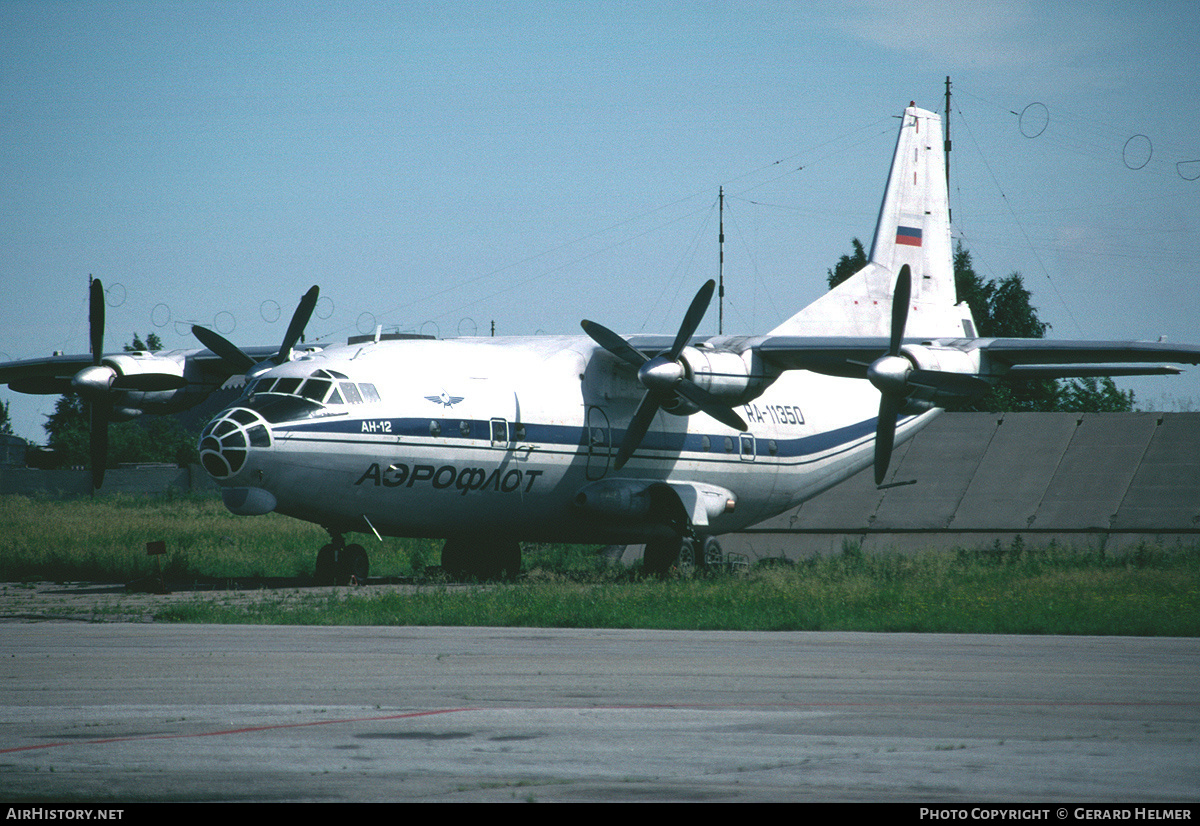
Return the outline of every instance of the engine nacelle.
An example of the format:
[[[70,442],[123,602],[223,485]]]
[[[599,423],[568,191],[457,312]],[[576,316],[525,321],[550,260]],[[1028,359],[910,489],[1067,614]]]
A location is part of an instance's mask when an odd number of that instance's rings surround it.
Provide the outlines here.
[[[901,356],[911,362],[915,369],[965,377],[976,376],[980,371],[980,350],[966,352],[955,348],[911,344],[901,347]],[[945,382],[936,387],[923,384],[914,377],[910,376],[905,379],[910,390],[906,403],[907,412],[918,412],[936,407],[945,407],[975,398],[986,385],[979,381]]]
[[[72,387],[82,395],[95,401],[105,401],[111,405],[110,419],[117,421],[129,420],[147,412],[163,413],[176,411],[188,407],[185,398],[189,381],[184,377],[184,360],[141,352],[131,352],[105,357],[100,364],[83,368],[72,379]]]
[[[972,375],[978,374],[981,368],[979,350],[965,351],[955,348],[950,348],[909,344],[901,347],[901,353],[910,360],[917,369]]]
[[[142,392],[162,392],[180,389],[187,384],[184,374],[183,361],[157,355],[148,352],[135,351],[127,353],[105,357],[102,362],[116,371],[117,377],[114,383],[114,389],[132,389]]]
[[[680,516],[691,525],[705,527],[722,515],[734,511],[737,497],[728,489],[707,483],[689,482],[655,482],[634,479],[612,478],[591,483],[578,491],[574,500],[576,507],[598,516],[634,521],[645,519],[673,522]]]
[[[682,351],[681,358],[687,379],[731,406],[742,404],[760,395],[778,375],[767,372],[758,356],[751,350],[744,354],[688,346]],[[696,412],[698,408],[681,397],[677,397],[673,403],[664,405],[663,410],[678,415],[689,415]]]

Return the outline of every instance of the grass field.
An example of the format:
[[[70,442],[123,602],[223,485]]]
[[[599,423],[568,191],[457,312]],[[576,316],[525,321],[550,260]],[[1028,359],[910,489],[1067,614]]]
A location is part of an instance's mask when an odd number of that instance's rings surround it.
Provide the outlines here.
[[[175,603],[157,616],[162,621],[299,624],[475,625],[562,627],[630,627],[729,630],[831,630],[1193,636],[1200,634],[1200,553],[1191,550],[1168,553],[1145,548],[1124,557],[1023,544],[969,552],[871,556],[849,547],[836,556],[681,581],[642,578],[638,568],[611,567],[589,547],[545,545],[527,547],[520,581],[455,587],[425,575],[439,560],[440,542],[391,539],[371,542],[372,576],[412,578],[415,588],[291,591],[236,606],[209,600]],[[184,583],[197,578],[298,577],[310,575],[316,549],[328,539],[320,528],[283,517],[234,517],[216,499],[184,497],[54,501],[0,496],[0,581],[129,581],[155,573],[155,562],[145,554],[146,541],[165,540],[164,572],[169,580]]]

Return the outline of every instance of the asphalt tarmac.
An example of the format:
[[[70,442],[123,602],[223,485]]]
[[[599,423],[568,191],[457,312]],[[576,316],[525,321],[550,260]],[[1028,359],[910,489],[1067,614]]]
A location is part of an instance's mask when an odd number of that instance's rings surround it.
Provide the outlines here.
[[[465,628],[189,626],[49,621],[0,623],[0,799],[103,803],[150,801],[665,801],[719,802],[848,801],[1167,804],[1200,799],[1200,640],[831,633],[769,633]]]

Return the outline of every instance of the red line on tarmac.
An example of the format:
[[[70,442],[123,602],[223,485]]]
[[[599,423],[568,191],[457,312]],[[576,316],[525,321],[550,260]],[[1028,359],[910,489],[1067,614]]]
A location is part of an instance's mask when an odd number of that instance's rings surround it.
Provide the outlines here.
[[[46,749],[69,745],[89,745],[125,742],[133,742],[217,736],[265,731],[349,723],[406,719],[474,710],[470,708],[456,708],[380,716],[356,718],[345,718],[295,723],[275,724],[214,731],[176,734],[165,734],[107,738],[79,741],[65,741],[0,749],[0,754]]]
[[[1196,702],[1082,701],[1047,702],[1041,701],[950,701],[895,702],[879,701],[747,703],[678,703],[547,707],[540,710],[576,710],[589,711],[612,710],[648,710],[738,708],[742,709],[763,708],[862,709],[876,708],[965,706],[975,708],[1075,707],[1084,708],[1137,707],[1194,707]],[[0,754],[5,754],[47,749],[70,745],[90,745],[219,736],[267,731],[351,723],[399,720],[472,711],[503,710],[499,708],[463,707],[367,717],[333,719],[296,723],[283,723],[204,732],[117,737],[78,741],[64,741],[0,749]]]

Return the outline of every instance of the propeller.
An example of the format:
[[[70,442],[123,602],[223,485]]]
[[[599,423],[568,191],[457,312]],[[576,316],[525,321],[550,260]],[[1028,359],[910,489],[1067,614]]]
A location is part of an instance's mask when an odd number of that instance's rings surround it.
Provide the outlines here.
[[[880,407],[877,423],[875,463],[875,483],[881,485],[889,466],[894,443],[897,420],[909,396],[916,387],[926,388],[949,395],[967,397],[986,391],[990,386],[986,381],[971,375],[915,368],[909,360],[900,354],[911,297],[911,271],[909,265],[903,265],[898,275],[893,296],[890,338],[888,352],[867,367],[867,377],[881,393]]]
[[[715,289],[715,281],[709,280],[699,290],[688,309],[670,350],[666,353],[652,358],[633,347],[625,339],[600,324],[587,320],[581,322],[582,329],[599,345],[638,370],[638,380],[646,390],[630,422],[614,462],[614,468],[619,470],[639,446],[659,409],[672,403],[677,396],[690,402],[713,418],[739,431],[747,430],[747,424],[727,403],[697,385],[686,377],[686,368],[680,360],[681,353],[702,320]]]
[[[119,392],[136,392],[151,393],[177,390],[187,385],[187,380],[181,376],[168,373],[151,371],[139,374],[125,375],[112,366],[103,362],[103,348],[105,324],[105,292],[100,279],[92,278],[89,287],[89,343],[92,363],[78,372],[70,379],[68,388],[63,379],[53,378],[29,383],[31,392],[76,392],[87,403],[89,423],[89,452],[94,490],[102,486],[108,451],[108,424],[113,417],[114,401],[113,394]]]
[[[102,364],[105,317],[105,296],[101,280],[93,278],[89,286],[89,341],[93,364],[78,372],[72,379],[72,387],[85,399],[88,408],[89,426],[89,458],[91,467],[93,491],[102,487],[107,461],[108,425],[112,407],[108,394],[117,376],[116,370]]]
[[[913,368],[912,364],[900,354],[911,294],[911,268],[906,264],[901,269],[898,275],[893,296],[890,338],[888,352],[868,366],[867,377],[880,392],[881,397],[877,423],[875,460],[875,481],[877,485],[881,484],[889,466],[893,448],[897,419],[909,393],[908,378]]]
[[[192,332],[200,342],[223,360],[232,374],[249,374],[259,372],[259,368],[267,369],[271,366],[282,364],[291,359],[294,346],[300,338],[316,306],[319,296],[319,287],[314,285],[302,298],[290,322],[279,350],[276,354],[261,362],[257,362],[238,347],[220,334],[210,329],[196,325],[192,326]]]

